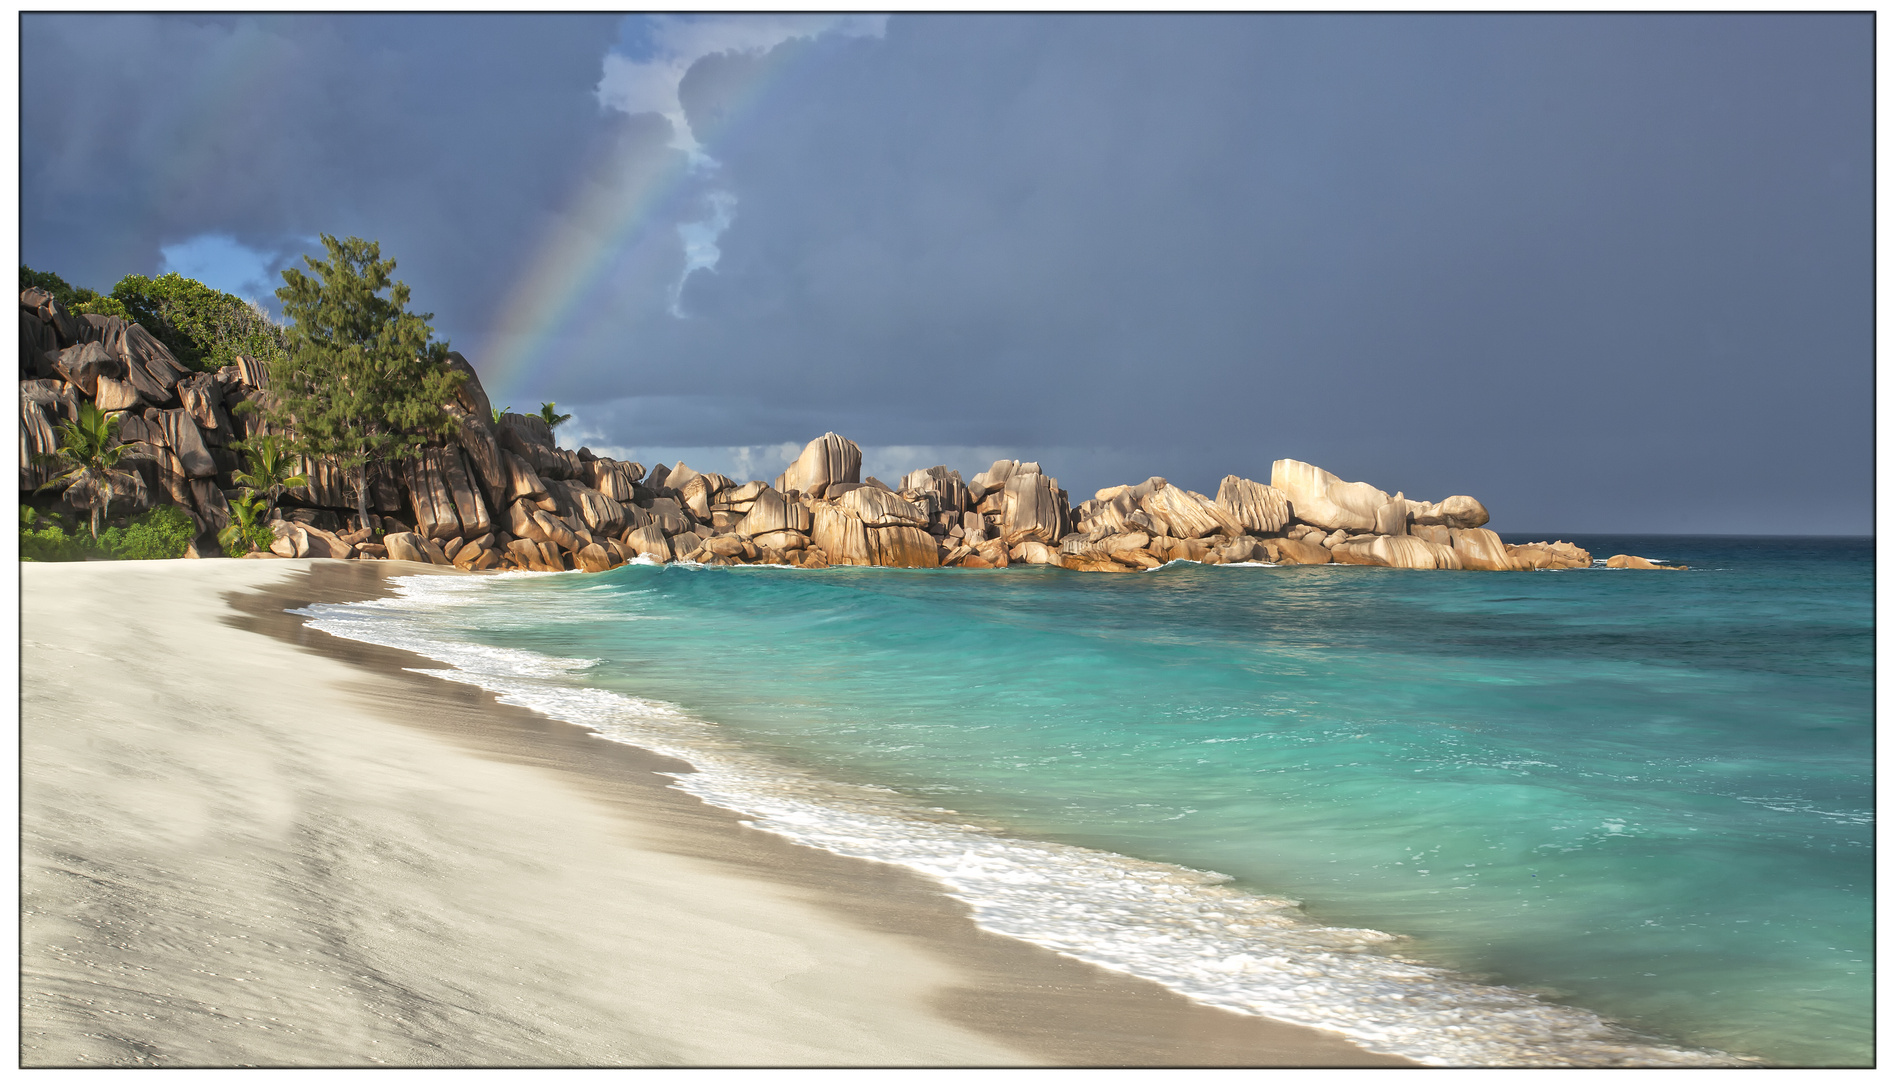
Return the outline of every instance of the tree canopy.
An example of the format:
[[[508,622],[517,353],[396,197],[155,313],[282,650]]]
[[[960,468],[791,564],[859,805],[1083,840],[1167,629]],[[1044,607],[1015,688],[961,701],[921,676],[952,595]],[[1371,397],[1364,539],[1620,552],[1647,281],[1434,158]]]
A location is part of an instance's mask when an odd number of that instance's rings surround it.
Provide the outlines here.
[[[367,493],[369,463],[413,456],[433,437],[451,435],[458,423],[447,410],[465,376],[445,364],[448,344],[432,340],[431,315],[408,312],[409,288],[390,276],[397,263],[382,259],[377,243],[355,237],[340,240],[323,234],[327,260],[304,257],[311,274],[292,268],[283,272],[286,285],[276,292],[292,325],[287,329],[284,353],[271,364],[271,389],[291,433],[290,450],[329,461],[343,470],[355,487],[361,524],[368,524]]]

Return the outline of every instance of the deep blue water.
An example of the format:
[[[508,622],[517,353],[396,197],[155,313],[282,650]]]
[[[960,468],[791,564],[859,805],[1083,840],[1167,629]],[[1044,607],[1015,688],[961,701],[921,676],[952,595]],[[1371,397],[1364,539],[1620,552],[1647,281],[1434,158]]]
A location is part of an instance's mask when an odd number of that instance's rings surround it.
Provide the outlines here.
[[[604,575],[510,576],[458,596],[452,629],[437,621],[430,633],[462,641],[600,662],[559,679],[675,705],[754,751],[817,776],[880,785],[1011,834],[1229,874],[1242,889],[1300,899],[1319,922],[1405,934],[1399,952],[1595,1012],[1664,1041],[1809,1066],[1871,1061],[1873,546],[1870,540],[1571,536],[1601,558],[1622,551],[1689,564],[1690,572],[1423,573],[1360,567],[1170,567],[1142,574],[1095,575],[1034,568],[1002,571],[628,567]]]

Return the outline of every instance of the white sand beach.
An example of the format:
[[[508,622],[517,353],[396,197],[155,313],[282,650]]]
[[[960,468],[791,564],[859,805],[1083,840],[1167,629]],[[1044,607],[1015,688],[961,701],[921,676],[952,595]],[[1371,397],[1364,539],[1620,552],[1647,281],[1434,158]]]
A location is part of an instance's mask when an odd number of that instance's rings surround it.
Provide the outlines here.
[[[652,770],[680,765],[493,702],[483,691],[401,671],[424,661],[306,631],[282,610],[312,601],[379,595],[389,564],[209,560],[22,565],[22,1061],[24,1065],[712,1065],[749,1066],[1126,1064],[1403,1065],[1324,1033],[1237,1015],[978,929],[927,881],[904,871],[794,846],[676,792]]]

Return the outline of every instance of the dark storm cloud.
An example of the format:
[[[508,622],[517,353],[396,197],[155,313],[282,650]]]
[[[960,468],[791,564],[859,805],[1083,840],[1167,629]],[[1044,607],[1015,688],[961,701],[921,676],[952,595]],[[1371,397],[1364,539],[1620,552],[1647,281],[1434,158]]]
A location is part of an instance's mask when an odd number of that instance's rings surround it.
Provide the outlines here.
[[[208,232],[226,233],[252,248],[291,256],[319,231],[377,238],[415,291],[417,306],[436,311],[445,327],[473,329],[502,289],[537,216],[560,197],[603,122],[593,93],[601,55],[618,34],[615,17],[254,16],[26,15],[22,17],[22,256],[30,266],[55,270],[77,283],[106,289],[124,273],[156,271],[160,247]]]
[[[784,46],[825,55],[797,66],[754,113],[708,144],[739,204],[715,274],[694,275],[685,295],[697,340],[731,374],[793,410],[813,401],[875,416],[853,435],[867,442],[955,442],[1141,450],[1204,491],[1227,469],[1258,476],[1283,455],[1428,497],[1476,491],[1522,526],[1867,530],[1871,443],[1871,59],[1865,18],[1108,17],[1087,19],[921,18],[891,20],[886,41]]]
[[[1271,459],[1291,455],[1414,497],[1478,494],[1505,530],[1868,531],[1872,442],[1872,20],[1865,16],[1267,16],[893,17],[882,38],[830,35],[698,60],[679,88],[691,129],[711,160],[673,185],[650,185],[622,255],[585,279],[586,302],[550,321],[521,390],[560,401],[609,446],[758,446],[839,430],[870,446],[1007,447],[1040,460],[1076,493],[1154,473],[1206,491],[1227,471],[1267,479]],[[25,259],[105,285],[168,242],[219,229],[260,247],[321,230],[379,236],[438,323],[479,365],[547,234],[585,232],[574,185],[638,125],[601,115],[592,91],[616,29],[576,20],[402,19],[235,20],[28,16],[24,23]],[[719,191],[731,200],[715,266],[686,278],[677,224],[711,217]],[[273,72],[204,131],[205,87],[233,56]]]

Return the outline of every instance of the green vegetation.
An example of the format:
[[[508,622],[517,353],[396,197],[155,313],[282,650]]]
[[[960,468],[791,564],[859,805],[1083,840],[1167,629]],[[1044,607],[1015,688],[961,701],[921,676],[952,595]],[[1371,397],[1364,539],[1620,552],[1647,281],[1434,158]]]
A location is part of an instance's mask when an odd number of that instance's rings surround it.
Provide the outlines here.
[[[106,529],[95,539],[75,526],[70,532],[57,515],[40,514],[29,507],[22,507],[20,554],[24,561],[80,561],[90,559],[165,559],[182,557],[191,542],[195,527],[190,517],[178,507],[166,505],[154,507],[132,518],[123,525]]]
[[[282,354],[285,332],[253,303],[174,273],[151,278],[135,274],[122,278],[108,295],[71,285],[58,275],[21,266],[22,288],[43,288],[71,313],[111,315],[137,322],[169,349],[180,363],[195,370],[216,370],[243,354],[269,363]]]
[[[22,288],[40,288],[45,290],[72,314],[97,314],[131,318],[123,302],[115,296],[101,295],[92,289],[72,286],[55,273],[35,271],[23,265],[21,269]]]
[[[237,558],[248,553],[266,550],[274,540],[274,533],[264,520],[267,514],[266,503],[253,492],[244,491],[229,500],[232,516],[231,522],[219,534],[219,543],[227,557]]]
[[[308,486],[308,478],[294,472],[296,465],[277,435],[264,435],[232,445],[244,453],[248,470],[233,473],[232,479],[252,497],[262,499],[263,514],[267,515],[288,488]]]
[[[111,293],[137,321],[168,347],[181,363],[196,370],[215,370],[232,362],[241,354],[269,363],[282,355],[285,343],[285,329],[272,322],[257,306],[234,295],[218,291],[173,272],[154,279],[134,274],[121,279]]]
[[[510,406],[507,407],[491,408],[493,422],[497,425],[501,422],[501,418],[512,411]]]
[[[63,470],[38,490],[61,489],[73,505],[91,507],[91,536],[98,539],[102,521],[109,513],[110,503],[114,495],[142,487],[142,479],[132,470],[121,467],[121,461],[130,451],[130,447],[117,441],[118,418],[101,412],[90,402],[82,402],[76,421],[63,421],[56,429],[60,447],[52,453],[42,456],[43,462]]]
[[[571,419],[571,414],[559,414],[556,409],[556,402],[544,402],[538,414],[547,424],[550,429],[555,429],[561,424]]]
[[[447,409],[465,376],[446,366],[447,342],[432,340],[431,315],[408,312],[409,288],[389,276],[396,263],[381,258],[378,243],[353,237],[343,240],[324,234],[328,260],[303,259],[315,276],[293,269],[284,271],[286,285],[276,292],[289,319],[285,351],[271,364],[271,387],[278,400],[277,414],[294,433],[286,447],[290,452],[332,461],[354,486],[361,528],[369,526],[368,467],[371,462],[399,460],[417,455],[431,436],[449,436],[458,425]]]

